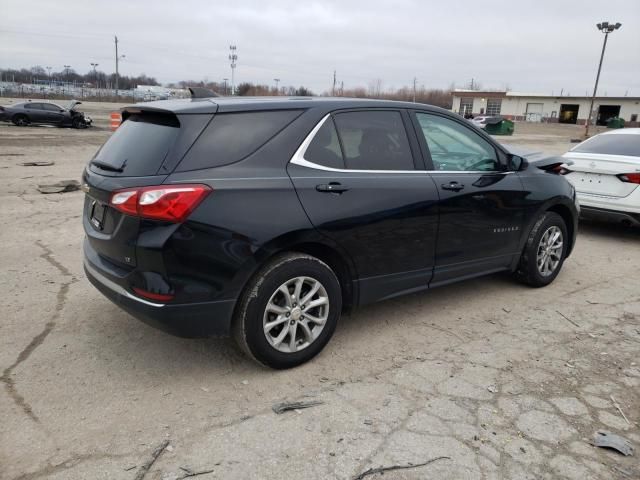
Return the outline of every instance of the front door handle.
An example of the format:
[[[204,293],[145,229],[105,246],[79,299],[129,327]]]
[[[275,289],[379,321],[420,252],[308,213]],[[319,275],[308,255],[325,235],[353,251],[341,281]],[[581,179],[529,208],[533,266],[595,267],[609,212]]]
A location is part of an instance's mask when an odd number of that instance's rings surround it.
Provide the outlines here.
[[[440,185],[443,190],[449,190],[457,192],[462,190],[465,188],[464,184],[461,184],[455,181],[451,181],[451,182],[444,184]]]
[[[316,186],[316,190],[319,192],[324,192],[341,194],[342,193],[349,190],[349,188],[337,182],[331,182],[328,184],[321,184]]]

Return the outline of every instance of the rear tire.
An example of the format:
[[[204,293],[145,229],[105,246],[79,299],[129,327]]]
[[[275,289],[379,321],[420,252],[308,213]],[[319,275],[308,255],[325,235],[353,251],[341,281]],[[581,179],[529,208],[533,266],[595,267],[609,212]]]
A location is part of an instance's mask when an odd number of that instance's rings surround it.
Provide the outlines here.
[[[22,114],[17,114],[13,116],[12,121],[16,126],[28,126],[30,123],[29,119],[26,115]]]
[[[518,267],[515,274],[520,281],[533,287],[543,287],[553,282],[561,270],[567,251],[569,238],[567,234],[567,227],[561,216],[553,212],[545,212],[538,220],[533,227],[526,242]]]
[[[259,270],[249,282],[240,298],[233,324],[233,335],[240,348],[249,356],[261,364],[276,369],[291,368],[306,362],[319,353],[329,341],[335,330],[342,308],[341,288],[336,275],[323,261],[309,255],[298,253],[285,253],[275,257]]]

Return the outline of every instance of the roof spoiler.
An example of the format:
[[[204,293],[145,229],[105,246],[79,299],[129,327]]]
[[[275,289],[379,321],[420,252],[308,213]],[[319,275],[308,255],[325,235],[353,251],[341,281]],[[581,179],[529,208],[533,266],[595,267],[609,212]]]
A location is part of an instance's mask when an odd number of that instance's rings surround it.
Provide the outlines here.
[[[206,98],[219,97],[220,95],[213,91],[202,87],[189,87],[188,89],[191,94],[191,98]]]

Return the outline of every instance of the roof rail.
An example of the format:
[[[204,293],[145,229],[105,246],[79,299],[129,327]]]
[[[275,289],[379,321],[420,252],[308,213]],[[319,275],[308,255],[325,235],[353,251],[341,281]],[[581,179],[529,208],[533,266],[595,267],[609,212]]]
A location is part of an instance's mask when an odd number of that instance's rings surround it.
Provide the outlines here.
[[[191,94],[191,98],[204,98],[219,97],[220,95],[213,91],[202,87],[187,87]]]

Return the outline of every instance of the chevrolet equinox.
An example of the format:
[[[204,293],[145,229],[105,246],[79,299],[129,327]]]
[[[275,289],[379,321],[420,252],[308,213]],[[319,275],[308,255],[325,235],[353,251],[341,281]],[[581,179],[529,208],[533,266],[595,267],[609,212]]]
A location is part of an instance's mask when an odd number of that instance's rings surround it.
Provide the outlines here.
[[[439,108],[415,103],[337,98],[195,98],[138,104],[122,109],[122,124],[89,162],[83,172],[84,206],[84,267],[89,281],[112,301],[138,319],[174,334],[189,337],[231,335],[251,358],[273,368],[286,368],[301,364],[318,354],[330,339],[344,309],[495,272],[509,271],[530,286],[543,287],[555,279],[575,243],[578,209],[575,192],[554,163],[541,165],[513,154],[462,117]]]

